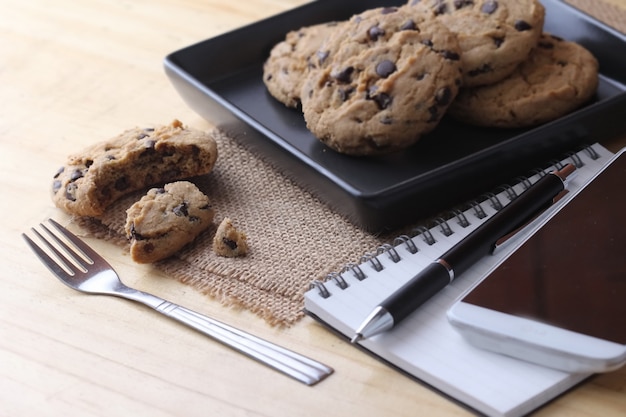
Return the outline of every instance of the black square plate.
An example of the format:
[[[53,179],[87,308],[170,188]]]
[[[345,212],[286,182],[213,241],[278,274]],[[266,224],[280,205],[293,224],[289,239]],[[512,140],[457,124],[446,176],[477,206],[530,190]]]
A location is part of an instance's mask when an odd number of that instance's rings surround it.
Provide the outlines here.
[[[169,54],[164,61],[166,73],[181,96],[193,110],[253,150],[257,151],[300,184],[357,225],[372,232],[392,230],[473,198],[586,143],[591,143],[626,132],[626,36],[559,0],[542,0],[546,10],[545,31],[583,45],[595,55],[600,63],[601,80],[597,94],[592,103],[565,117],[533,129],[502,130],[470,127],[445,118],[435,130],[410,149],[384,156],[359,158],[338,154],[321,143],[307,130],[300,111],[287,108],[270,96],[262,82],[262,66],[272,47],[284,38],[287,31],[322,22],[347,19],[352,15],[374,7],[400,5],[406,1],[346,0],[320,0]]]

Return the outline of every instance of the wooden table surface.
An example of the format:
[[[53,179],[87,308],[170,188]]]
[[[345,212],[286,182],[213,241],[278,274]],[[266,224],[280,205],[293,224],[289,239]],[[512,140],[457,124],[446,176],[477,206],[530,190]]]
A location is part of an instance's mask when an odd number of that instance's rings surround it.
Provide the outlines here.
[[[336,369],[336,373],[314,388],[301,385],[143,307],[115,298],[82,295],[63,286],[30,254],[19,234],[49,216],[63,221],[68,219],[52,205],[48,194],[51,176],[69,153],[133,126],[167,122],[176,117],[195,128],[208,129],[209,124],[190,110],[181,100],[164,74],[161,61],[169,52],[304,3],[300,0],[219,1],[215,0],[26,0],[0,0],[0,185],[1,189],[0,314],[0,416],[174,416],[296,416],[300,415],[355,416],[430,415],[456,416],[469,414],[465,409],[394,371],[343,342],[307,318],[288,329],[273,328],[251,314],[229,308],[145,266],[136,266],[120,248],[98,241],[90,241],[114,266],[128,284],[197,310],[325,362]],[[626,410],[626,368],[594,378],[539,411],[539,415],[595,416],[618,416]],[[613,4],[626,8],[626,0],[608,0]]]

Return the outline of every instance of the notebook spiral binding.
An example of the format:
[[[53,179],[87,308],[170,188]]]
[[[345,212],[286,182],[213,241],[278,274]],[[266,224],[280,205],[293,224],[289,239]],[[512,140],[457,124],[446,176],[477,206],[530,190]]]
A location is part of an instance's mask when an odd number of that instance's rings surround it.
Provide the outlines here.
[[[564,155],[562,159],[556,159],[549,162],[545,168],[537,168],[532,170],[525,176],[520,176],[513,179],[512,184],[505,184],[498,187],[491,192],[486,193],[471,201],[454,208],[444,215],[439,216],[424,224],[415,227],[407,234],[403,234],[395,237],[392,243],[384,243],[373,252],[364,254],[357,263],[349,263],[343,266],[340,271],[327,274],[325,278],[313,280],[309,285],[309,290],[316,289],[322,298],[329,298],[332,294],[326,283],[333,281],[340,290],[346,290],[349,286],[343,275],[350,272],[359,282],[367,278],[360,265],[368,263],[377,272],[381,272],[384,268],[378,257],[386,254],[395,264],[402,260],[396,249],[403,244],[409,253],[414,254],[420,251],[414,240],[420,238],[431,247],[437,243],[432,231],[436,229],[445,236],[451,236],[454,232],[449,222],[455,220],[463,229],[471,225],[467,213],[470,213],[480,221],[488,217],[483,205],[487,203],[497,212],[503,208],[506,204],[519,196],[519,192],[515,190],[515,186],[521,187],[522,192],[530,187],[534,183],[533,178],[538,179],[549,173],[553,169],[561,170],[568,162],[580,169],[584,164],[578,152],[585,152],[590,159],[597,160],[599,156],[592,146],[586,145],[578,151],[573,151]],[[503,204],[503,199],[509,200]]]

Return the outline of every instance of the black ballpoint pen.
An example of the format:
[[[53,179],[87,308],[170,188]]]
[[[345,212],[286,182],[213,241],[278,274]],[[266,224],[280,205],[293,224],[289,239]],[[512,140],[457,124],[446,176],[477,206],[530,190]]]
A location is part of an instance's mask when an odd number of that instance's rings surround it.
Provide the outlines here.
[[[565,189],[565,180],[576,168],[569,164],[561,169],[544,176],[493,216],[420,272],[376,307],[359,327],[351,341],[355,343],[383,332],[388,331],[484,256],[489,254],[494,248],[498,240],[514,231],[527,222],[548,205]]]

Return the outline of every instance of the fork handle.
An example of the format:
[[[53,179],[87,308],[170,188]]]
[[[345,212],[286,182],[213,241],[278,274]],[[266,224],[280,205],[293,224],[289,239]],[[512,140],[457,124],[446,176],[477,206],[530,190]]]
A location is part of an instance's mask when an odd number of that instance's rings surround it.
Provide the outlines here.
[[[150,294],[140,292],[141,296],[135,293],[132,298],[152,307],[157,311],[186,325],[250,357],[307,385],[312,385],[320,381],[332,373],[333,369],[319,362],[255,336],[171,302],[159,298]]]

